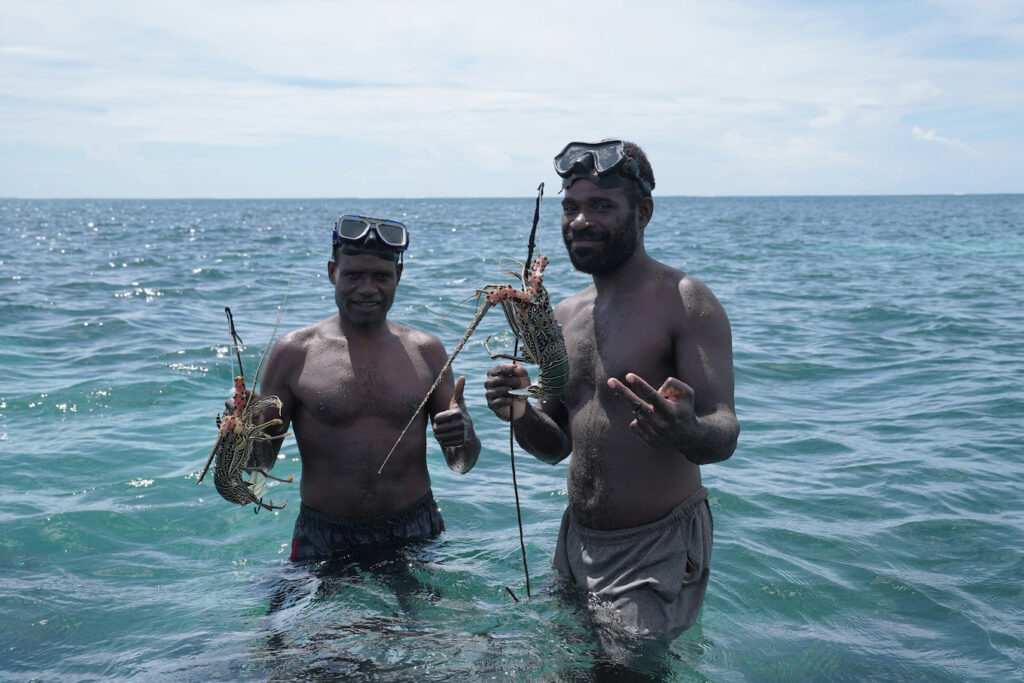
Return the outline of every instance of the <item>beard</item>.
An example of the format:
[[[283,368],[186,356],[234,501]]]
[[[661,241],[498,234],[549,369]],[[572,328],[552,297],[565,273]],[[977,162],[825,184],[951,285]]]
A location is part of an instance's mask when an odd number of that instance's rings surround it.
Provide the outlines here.
[[[627,223],[618,226],[609,231],[602,231],[595,229],[574,234],[571,230],[563,230],[563,238],[572,264],[577,271],[592,275],[602,275],[612,272],[628,261],[635,254],[639,230],[635,217]],[[601,246],[580,252],[574,251],[572,247],[574,238],[581,239],[598,239]]]

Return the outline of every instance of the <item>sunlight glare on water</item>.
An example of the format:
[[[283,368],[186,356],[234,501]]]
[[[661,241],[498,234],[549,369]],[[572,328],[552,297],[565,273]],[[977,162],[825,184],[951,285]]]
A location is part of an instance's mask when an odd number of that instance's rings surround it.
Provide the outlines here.
[[[565,465],[548,466],[517,450],[516,465],[533,595],[526,598],[505,425],[486,410],[481,382],[491,362],[480,343],[489,334],[510,345],[503,317],[492,313],[454,363],[484,446],[478,467],[464,477],[448,472],[436,445],[428,453],[434,491],[448,528],[441,538],[414,552],[311,570],[286,561],[299,497],[297,484],[270,483],[271,498],[289,505],[275,514],[233,506],[196,479],[217,434],[213,419],[231,390],[233,353],[223,307],[233,310],[247,368],[255,368],[291,282],[280,333],[329,316],[335,304],[326,272],[332,222],[341,212],[386,216],[409,223],[412,240],[392,317],[440,336],[450,351],[470,321],[475,288],[508,281],[506,259],[524,259],[534,197],[470,200],[0,200],[0,300],[5,322],[0,348],[0,493],[4,531],[0,544],[0,678],[399,679],[585,680],[603,665],[578,599],[558,592],[550,562],[565,498]],[[740,443],[733,459],[703,468],[717,531],[708,596],[699,623],[646,665],[654,678],[694,680],[1009,680],[1024,671],[1021,546],[1024,340],[1024,196],[790,198],[659,198],[646,237],[649,253],[709,283],[727,310],[733,327]],[[558,198],[546,199],[537,248],[551,258],[545,281],[556,303],[589,283],[569,266],[558,230]],[[289,437],[274,473],[302,475],[294,441]]]

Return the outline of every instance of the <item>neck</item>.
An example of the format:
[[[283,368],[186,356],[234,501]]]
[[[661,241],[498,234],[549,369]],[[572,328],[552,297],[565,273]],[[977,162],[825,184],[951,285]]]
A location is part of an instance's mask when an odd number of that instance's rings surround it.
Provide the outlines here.
[[[357,339],[375,340],[379,339],[390,334],[390,330],[387,318],[381,320],[364,323],[358,323],[344,315],[338,314],[338,325],[342,333],[350,342]]]
[[[612,271],[600,274],[594,274],[592,278],[598,294],[614,294],[624,290],[628,291],[632,290],[644,275],[650,271],[653,260],[646,252],[641,241],[631,258]]]

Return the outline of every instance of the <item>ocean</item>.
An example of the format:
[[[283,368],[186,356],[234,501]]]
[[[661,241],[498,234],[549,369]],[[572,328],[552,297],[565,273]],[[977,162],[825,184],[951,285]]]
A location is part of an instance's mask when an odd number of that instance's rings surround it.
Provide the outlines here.
[[[223,307],[230,305],[251,374],[284,306],[279,334],[326,317],[336,310],[326,272],[332,222],[342,212],[391,217],[408,223],[412,240],[391,318],[438,335],[451,352],[472,316],[476,288],[511,281],[505,272],[525,257],[535,197],[528,187],[521,197],[501,199],[0,200],[0,525],[0,680],[591,680],[604,663],[580,610],[559,596],[550,562],[566,497],[564,464],[549,466],[518,450],[514,455],[532,596],[526,598],[507,430],[485,407],[482,382],[490,361],[481,344],[488,334],[512,345],[503,316],[492,311],[455,362],[483,448],[477,467],[464,477],[448,471],[435,441],[427,452],[433,485],[448,531],[414,554],[316,571],[287,561],[299,485],[273,483],[270,497],[286,509],[258,514],[220,499],[210,481],[195,482],[216,438],[215,418],[232,387],[234,356]],[[732,324],[740,441],[732,459],[702,468],[716,525],[711,579],[701,618],[640,673],[664,681],[1002,681],[1024,677],[1024,195],[968,196],[716,198],[658,197],[646,244],[652,256],[703,279],[722,301]],[[559,199],[552,190],[543,203],[537,250],[551,257],[545,280],[556,303],[589,283],[569,265],[559,234]],[[294,439],[287,438],[274,474],[302,476]]]

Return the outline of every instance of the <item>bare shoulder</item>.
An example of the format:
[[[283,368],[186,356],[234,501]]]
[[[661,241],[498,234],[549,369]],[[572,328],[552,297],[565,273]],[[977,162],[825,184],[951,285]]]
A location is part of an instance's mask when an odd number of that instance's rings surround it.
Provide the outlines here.
[[[275,351],[292,353],[306,350],[311,344],[315,344],[319,340],[325,335],[325,326],[328,320],[324,320],[305,327],[292,330],[286,333],[279,338],[275,345]]]
[[[558,303],[554,308],[555,317],[559,323],[564,325],[566,321],[571,319],[581,311],[593,306],[594,301],[596,294],[596,290],[592,285],[583,290]]]
[[[303,363],[310,351],[326,344],[327,340],[330,318],[304,327],[289,331],[280,337],[274,345],[268,359],[268,365],[277,367],[285,371],[294,365]]]
[[[405,342],[411,343],[417,346],[426,347],[434,345],[442,345],[439,337],[431,333],[414,328],[389,320],[388,323],[390,331]]]
[[[438,336],[431,333],[416,329],[393,321],[389,321],[389,327],[392,333],[398,337],[406,348],[416,349],[429,359],[440,358],[443,364],[446,354],[443,344]]]
[[[718,299],[712,291],[703,281],[692,275],[680,272],[681,276],[678,281],[677,288],[680,299],[689,314],[706,315],[716,313],[724,313],[724,309]]]
[[[703,329],[709,333],[729,334],[729,321],[723,306],[710,288],[701,280],[691,275],[683,274],[677,285],[679,301],[682,307],[684,322],[689,329]]]

